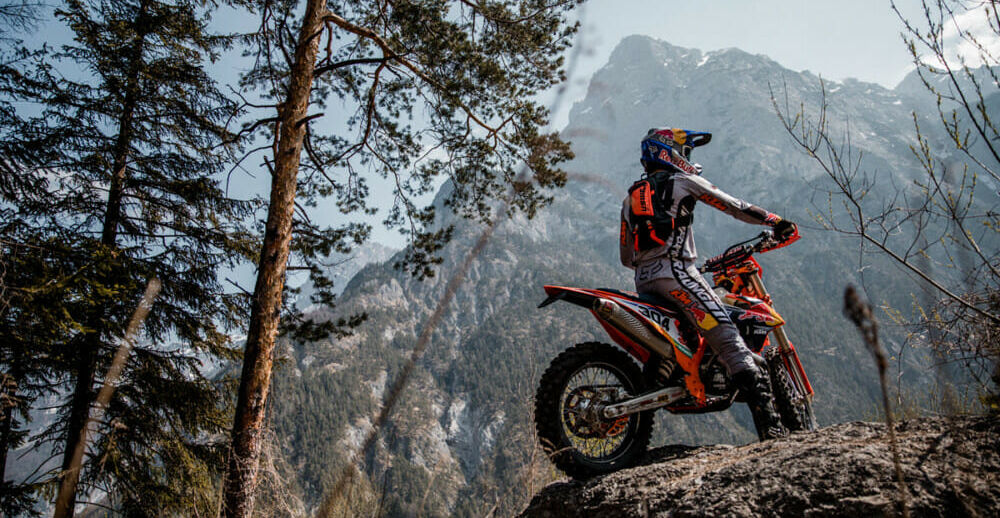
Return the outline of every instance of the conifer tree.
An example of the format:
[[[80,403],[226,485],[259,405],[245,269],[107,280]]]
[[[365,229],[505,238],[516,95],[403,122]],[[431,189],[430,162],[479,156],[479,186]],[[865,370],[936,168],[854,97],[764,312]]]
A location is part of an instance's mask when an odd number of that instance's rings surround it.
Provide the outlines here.
[[[39,344],[65,343],[67,324],[61,313],[64,301],[57,293],[55,278],[59,276],[40,253],[39,238],[20,225],[10,204],[0,204],[0,516],[33,516],[33,494],[38,488],[35,484],[7,479],[7,453],[23,446],[27,438],[27,423],[32,405],[42,396],[51,394],[57,385],[53,373],[65,369],[54,368],[54,360]],[[39,20],[39,3],[28,0],[5,0],[0,3],[0,158],[0,200],[12,200],[24,187],[39,182],[38,170],[32,171],[29,166],[43,163],[46,156],[51,157],[50,148],[25,138],[31,127],[15,104],[23,95],[43,87],[23,75],[21,69],[30,68],[45,52],[26,48],[18,37],[36,27]],[[32,311],[25,311],[27,300],[31,300]],[[54,268],[70,268],[69,263]]]
[[[455,186],[445,207],[471,219],[490,220],[493,201],[511,191],[510,206],[531,216],[548,198],[545,189],[562,185],[566,177],[557,165],[571,156],[567,144],[542,130],[548,122],[548,112],[533,100],[534,95],[563,79],[562,55],[576,29],[565,16],[580,0],[391,0],[374,2],[353,0],[262,1],[257,4],[261,19],[259,31],[248,39],[257,64],[243,79],[243,85],[262,94],[252,105],[273,110],[244,129],[263,139],[264,160],[272,179],[266,227],[260,254],[224,492],[223,517],[246,517],[252,513],[256,471],[289,259],[309,270],[316,286],[330,288],[314,260],[332,248],[345,248],[366,238],[369,228],[356,216],[370,212],[371,196],[394,202],[384,225],[399,229],[409,239],[408,255],[399,265],[421,278],[432,275],[437,252],[450,237],[452,228],[436,226],[434,206],[420,207],[414,199],[433,190],[442,176]],[[331,196],[343,215],[343,225],[330,229],[313,223],[300,207],[307,207]],[[296,330],[336,332],[351,321],[292,327]],[[327,103],[354,111],[345,120],[323,118]],[[382,176],[393,187],[381,192],[370,192],[371,180]],[[328,304],[333,300],[328,290],[321,290],[314,300]],[[517,175],[526,165],[529,175]]]
[[[232,141],[224,126],[237,108],[205,73],[204,66],[229,41],[207,32],[208,16],[214,6],[191,0],[67,0],[55,13],[73,31],[74,43],[39,57],[33,65],[16,67],[20,85],[13,95],[43,108],[43,113],[2,131],[15,139],[25,159],[8,160],[0,170],[4,214],[5,266],[17,268],[18,275],[9,277],[8,310],[1,314],[7,356],[32,369],[16,380],[21,387],[57,382],[66,398],[56,423],[35,439],[55,444],[64,461],[48,483],[70,485],[78,501],[103,491],[112,507],[126,515],[204,514],[215,507],[213,474],[224,461],[223,433],[231,409],[228,386],[206,378],[211,362],[239,357],[225,332],[240,324],[245,314],[242,296],[227,295],[218,281],[218,271],[251,254],[253,240],[242,224],[255,205],[228,197],[218,179],[227,158],[225,144]],[[70,462],[109,363],[148,278],[161,278],[163,287],[116,388],[115,395],[97,424],[81,470]],[[73,516],[73,502],[55,507],[55,516]]]

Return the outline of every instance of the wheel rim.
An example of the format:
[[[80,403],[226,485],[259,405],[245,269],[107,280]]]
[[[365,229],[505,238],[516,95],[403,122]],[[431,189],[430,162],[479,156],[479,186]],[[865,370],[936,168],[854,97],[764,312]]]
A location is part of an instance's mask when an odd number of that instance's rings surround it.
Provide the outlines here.
[[[568,445],[580,455],[593,462],[609,462],[620,456],[634,431],[639,416],[635,414],[623,416],[613,420],[600,419],[595,412],[597,405],[605,405],[619,401],[630,391],[623,373],[613,365],[591,363],[583,366],[570,376],[560,397],[559,412],[562,430]]]

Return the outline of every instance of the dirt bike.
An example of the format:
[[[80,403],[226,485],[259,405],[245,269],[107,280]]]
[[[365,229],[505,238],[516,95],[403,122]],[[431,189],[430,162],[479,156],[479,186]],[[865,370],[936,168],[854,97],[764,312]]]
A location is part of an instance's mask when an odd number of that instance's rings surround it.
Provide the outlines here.
[[[539,305],[539,309],[561,300],[589,309],[618,347],[594,341],[578,344],[557,355],[541,378],[535,400],[535,425],[542,446],[557,467],[574,478],[586,478],[629,467],[645,453],[651,435],[654,411],[663,408],[674,414],[718,412],[743,399],[712,351],[671,302],[659,296],[608,289],[588,289],[546,285],[547,298]],[[769,374],[776,405],[783,426],[790,431],[814,430],[816,425],[811,402],[814,393],[796,351],[783,329],[784,321],[772,306],[771,299],[761,280],[761,268],[752,255],[784,247],[799,239],[799,233],[778,241],[769,230],[706,261],[699,271],[712,274],[716,291],[758,364]]]

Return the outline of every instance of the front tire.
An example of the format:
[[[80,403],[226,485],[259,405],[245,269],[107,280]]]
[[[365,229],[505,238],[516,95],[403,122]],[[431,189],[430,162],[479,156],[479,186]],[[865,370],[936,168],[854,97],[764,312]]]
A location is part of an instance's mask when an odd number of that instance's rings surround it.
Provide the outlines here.
[[[645,452],[651,436],[654,410],[627,415],[613,420],[600,419],[586,413],[595,404],[604,405],[641,394],[644,389],[641,371],[628,354],[608,344],[593,342],[577,344],[557,356],[542,376],[535,398],[535,424],[541,445],[557,468],[576,479],[584,479],[632,466]]]
[[[811,402],[800,393],[792,381],[777,348],[771,347],[765,352],[765,356],[773,392],[775,405],[780,415],[783,426],[789,431],[812,431],[817,428]]]

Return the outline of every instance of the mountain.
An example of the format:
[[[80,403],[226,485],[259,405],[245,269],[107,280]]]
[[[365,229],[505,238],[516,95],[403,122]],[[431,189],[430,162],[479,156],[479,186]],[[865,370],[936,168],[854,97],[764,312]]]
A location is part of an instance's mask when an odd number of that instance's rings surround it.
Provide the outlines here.
[[[385,246],[379,243],[371,242],[361,246],[349,253],[334,252],[320,262],[327,267],[327,276],[333,282],[334,294],[339,296],[353,277],[363,268],[369,264],[385,262],[400,250]],[[311,304],[310,297],[314,292],[314,287],[311,280],[307,279],[299,288],[299,292],[296,298],[296,306],[308,312]]]
[[[620,202],[628,186],[639,176],[638,143],[649,127],[663,125],[714,132],[713,143],[694,154],[710,180],[724,190],[802,224],[803,239],[793,246],[760,257],[765,279],[816,390],[815,407],[821,426],[877,415],[878,385],[871,359],[841,312],[842,291],[848,282],[863,283],[875,303],[905,310],[910,305],[913,282],[886,261],[859,251],[857,241],[818,229],[810,213],[826,209],[829,181],[812,159],[795,147],[773,110],[771,91],[782,105],[816,107],[821,99],[820,79],[807,72],[791,72],[768,58],[733,49],[706,53],[635,35],[622,41],[591,81],[586,97],[572,108],[565,135],[577,156],[565,169],[574,175],[567,187],[554,193],[553,203],[531,220],[518,215],[502,223],[469,271],[373,451],[363,461],[346,509],[359,515],[379,511],[391,516],[510,516],[520,511],[539,487],[559,476],[537,447],[531,420],[532,398],[540,373],[558,352],[580,341],[609,341],[590,315],[564,303],[537,310],[545,284],[632,289],[631,272],[618,264],[617,237]],[[447,281],[482,231],[477,225],[445,215],[440,224],[457,224],[455,240],[443,250],[438,276],[421,282],[393,268],[391,261],[364,266],[345,288],[336,312],[345,315],[366,311],[370,319],[351,338],[305,344],[286,342],[284,364],[275,381],[272,417],[288,489],[313,509],[371,426],[386,390],[403,366],[429,313],[443,294]],[[850,80],[826,83],[832,134],[849,136],[863,153],[862,166],[880,172],[885,190],[909,183],[918,167],[910,152],[913,98],[873,84]],[[660,415],[652,444],[741,444],[753,442],[752,423],[743,404],[724,413],[690,416]],[[702,205],[695,216],[696,243],[705,258],[760,231]],[[901,391],[925,391],[927,352],[912,349],[896,360]],[[902,334],[889,332],[884,338],[891,351],[901,350]]]
[[[524,518],[570,518],[584,516],[652,518],[710,516],[755,517],[802,516],[897,516],[895,504],[899,495],[890,443],[885,425],[859,422],[835,425],[812,434],[794,434],[788,438],[740,447],[724,446],[697,447],[674,445],[651,451],[642,466],[584,482],[570,481],[555,482],[542,490],[520,516]],[[909,516],[933,517],[1000,516],[1000,484],[995,483],[1000,465],[1000,444],[995,439],[1000,431],[1000,419],[969,418],[917,419],[898,424],[900,463],[906,484]]]

